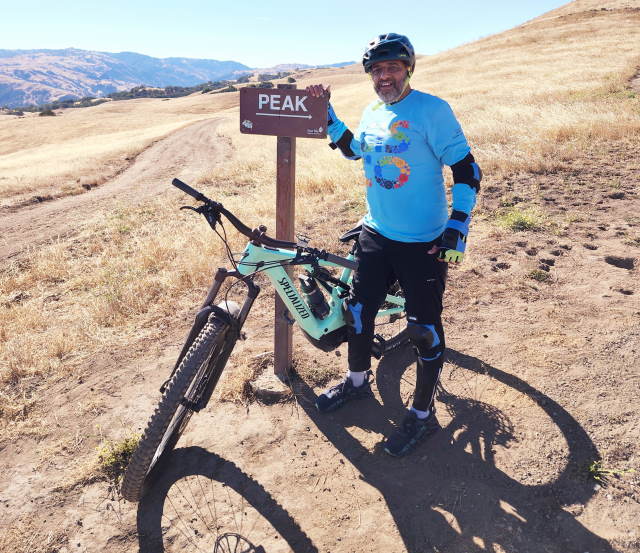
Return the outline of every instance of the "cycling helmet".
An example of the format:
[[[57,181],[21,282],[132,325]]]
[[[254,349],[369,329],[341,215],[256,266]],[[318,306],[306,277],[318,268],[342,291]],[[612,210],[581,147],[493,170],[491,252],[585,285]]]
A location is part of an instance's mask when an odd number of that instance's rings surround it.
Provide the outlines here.
[[[383,61],[399,60],[405,62],[409,67],[412,73],[415,67],[415,51],[410,41],[406,36],[395,33],[388,33],[379,35],[368,43],[362,61],[366,73],[370,72],[372,65],[378,62]]]

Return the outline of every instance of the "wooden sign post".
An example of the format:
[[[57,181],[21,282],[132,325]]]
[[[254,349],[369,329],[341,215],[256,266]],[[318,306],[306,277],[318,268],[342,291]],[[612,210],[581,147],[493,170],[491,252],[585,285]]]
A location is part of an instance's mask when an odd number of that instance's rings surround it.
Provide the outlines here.
[[[308,97],[304,91],[296,89],[294,84],[280,84],[277,89],[244,88],[240,89],[240,129],[242,133],[273,135],[277,136],[276,162],[277,166],[276,183],[276,238],[281,240],[295,241],[294,225],[295,219],[295,185],[296,137],[325,138],[327,121],[327,99]],[[275,303],[274,348],[274,373],[281,380],[287,380],[287,373],[292,361],[292,330],[284,302],[276,294]]]
[[[288,136],[277,136],[277,145],[276,204],[276,238],[289,241],[294,241],[295,213],[295,190],[296,138]],[[292,327],[288,322],[285,304],[281,298],[276,293],[275,300],[274,345],[274,373],[282,380],[286,380],[287,371],[291,367],[293,346]],[[295,85],[279,85],[278,88],[295,88]],[[287,272],[291,278],[291,269],[287,268]]]

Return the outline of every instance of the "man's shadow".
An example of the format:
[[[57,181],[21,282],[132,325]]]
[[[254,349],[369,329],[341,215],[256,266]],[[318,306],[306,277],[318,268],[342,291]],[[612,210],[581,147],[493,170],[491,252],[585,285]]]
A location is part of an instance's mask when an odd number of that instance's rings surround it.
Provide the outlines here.
[[[582,463],[599,458],[597,449],[585,431],[563,407],[521,379],[455,350],[448,350],[448,361],[460,370],[483,374],[525,395],[547,414],[565,438],[569,451],[565,469],[553,481],[539,485],[529,485],[519,482],[495,466],[494,446],[515,440],[510,420],[500,410],[475,399],[458,397],[441,388],[438,399],[452,417],[449,424],[405,459],[395,459],[378,450],[371,452],[361,445],[346,429],[355,425],[387,435],[393,428],[387,417],[400,421],[405,409],[400,394],[399,382],[405,370],[415,362],[415,356],[409,347],[383,357],[377,370],[377,382],[382,404],[373,398],[350,403],[333,414],[319,414],[314,405],[316,395],[304,381],[295,381],[296,395],[301,406],[321,431],[361,474],[361,478],[379,490],[386,501],[407,551],[411,553],[440,552],[502,552],[525,553],[585,551],[614,552],[610,544],[584,527],[564,507],[587,502],[593,493],[593,486],[580,471]],[[529,448],[538,456],[540,444],[532,443]]]

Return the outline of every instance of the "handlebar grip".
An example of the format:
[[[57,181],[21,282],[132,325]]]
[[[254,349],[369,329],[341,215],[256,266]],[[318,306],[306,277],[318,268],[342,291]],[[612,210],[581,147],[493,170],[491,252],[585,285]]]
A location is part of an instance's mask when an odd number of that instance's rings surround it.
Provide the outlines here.
[[[178,188],[187,194],[191,196],[198,201],[205,202],[211,201],[201,193],[185,183],[175,177],[172,181],[172,185]]]
[[[358,262],[354,260],[350,260],[327,252],[325,260],[327,261],[343,267],[354,270],[358,269]]]

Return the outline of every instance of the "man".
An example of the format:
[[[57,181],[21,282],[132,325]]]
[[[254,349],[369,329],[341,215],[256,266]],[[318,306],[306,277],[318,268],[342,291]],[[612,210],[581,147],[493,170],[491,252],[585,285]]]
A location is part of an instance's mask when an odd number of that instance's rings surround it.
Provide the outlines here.
[[[347,303],[347,314],[351,321],[348,340],[348,373],[344,380],[318,397],[316,405],[320,412],[332,411],[350,400],[370,396],[371,356],[375,315],[385,296],[389,283],[397,278],[406,298],[407,330],[417,354],[417,375],[413,403],[399,428],[385,440],[384,450],[391,455],[404,456],[422,439],[440,428],[435,415],[434,396],[444,361],[445,340],[441,317],[443,296],[448,264],[462,262],[471,214],[479,189],[481,174],[458,122],[448,104],[440,98],[412,89],[410,79],[415,67],[415,52],[408,38],[395,32],[377,36],[368,44],[363,59],[364,70],[370,75],[378,99],[365,109],[355,136],[338,118],[329,103],[328,131],[333,143],[347,159],[363,159],[368,211],[364,218],[357,255],[359,267],[354,277],[351,295]],[[442,170],[444,165],[450,166],[453,172],[452,211],[449,217]],[[329,90],[314,84],[306,89],[313,96],[329,95]]]

